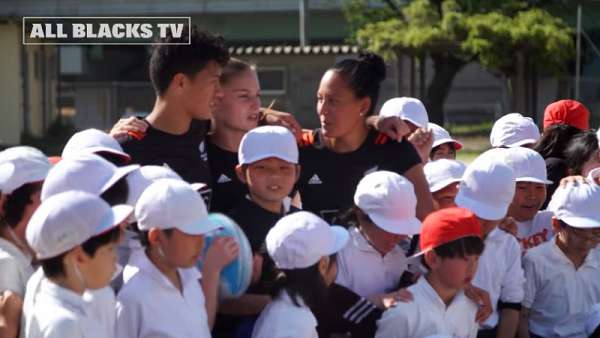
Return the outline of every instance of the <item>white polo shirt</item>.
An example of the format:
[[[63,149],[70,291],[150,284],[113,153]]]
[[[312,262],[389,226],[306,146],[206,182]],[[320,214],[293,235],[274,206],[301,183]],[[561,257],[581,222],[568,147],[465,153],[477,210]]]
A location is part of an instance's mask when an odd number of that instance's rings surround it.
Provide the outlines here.
[[[300,299],[299,306],[295,305],[292,301],[287,292],[283,291],[264,309],[255,324],[251,338],[319,338],[316,330],[317,324],[316,318],[308,307]]]
[[[485,246],[483,253],[480,257],[477,271],[472,284],[488,292],[491,300],[493,311],[489,318],[483,324],[482,328],[487,329],[497,327],[499,320],[499,313],[497,309],[497,305],[499,300],[506,303],[521,303],[524,296],[524,285],[525,281],[524,274],[521,264],[521,247],[514,236],[502,230],[496,228],[489,233],[484,242]]]
[[[390,252],[383,256],[367,241],[356,227],[349,228],[350,238],[347,245],[337,253],[338,275],[337,273],[336,283],[348,288],[363,297],[395,291],[398,287],[399,280],[403,273],[407,268],[408,261],[403,249],[398,245]]]
[[[8,290],[18,294],[24,296],[27,282],[34,271],[31,265],[31,257],[26,255],[16,246],[12,243],[0,237],[0,293]]]
[[[81,295],[58,285],[44,277],[40,267],[27,284],[27,290],[23,310],[23,323],[21,337],[32,338],[108,338],[112,335],[106,335],[106,332],[96,318],[90,313],[88,304]]]
[[[539,211],[531,220],[523,222],[516,222],[517,228],[517,238],[522,247],[522,251],[525,252],[529,249],[539,245],[551,239],[554,235],[552,227],[552,222],[553,212],[549,211]]]
[[[600,302],[600,257],[597,251],[591,250],[582,265],[577,269],[556,244],[555,239],[528,251],[523,259],[524,268],[527,280],[525,290],[525,297],[522,305],[530,309],[529,322],[529,330],[538,335],[549,337],[587,337],[584,330],[587,317],[593,305]]]
[[[206,338],[211,336],[206,313],[204,296],[200,284],[201,274],[196,268],[178,269],[182,284],[182,293],[155,267],[145,254],[136,254],[131,256],[129,264],[125,267],[124,276],[130,277],[125,282],[117,297],[115,338],[153,337],[194,338]],[[137,271],[132,274],[131,269]]]
[[[444,302],[425,278],[421,277],[417,283],[407,289],[413,294],[413,301],[406,303],[400,302],[394,307],[384,312],[383,316],[377,323],[378,327],[375,338],[420,338],[438,334],[450,336],[456,338],[476,338],[479,325],[475,321],[477,310],[477,305],[467,298],[461,290],[447,307]]]

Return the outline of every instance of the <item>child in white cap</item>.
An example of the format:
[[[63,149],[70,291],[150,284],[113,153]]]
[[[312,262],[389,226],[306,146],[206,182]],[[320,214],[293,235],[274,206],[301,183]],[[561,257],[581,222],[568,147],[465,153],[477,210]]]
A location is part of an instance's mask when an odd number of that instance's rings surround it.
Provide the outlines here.
[[[83,295],[86,290],[100,289],[107,286],[116,270],[116,249],[120,233],[120,225],[125,222],[134,208],[124,205],[119,205],[112,208],[98,197],[81,191],[70,191],[55,195],[44,201],[31,218],[26,234],[28,243],[35,252],[42,268],[32,276],[27,285],[26,296],[24,304],[24,317],[23,336],[27,338],[42,338],[109,337],[96,317],[90,313],[90,305],[84,300]]]
[[[481,224],[485,247],[484,251],[480,258],[479,267],[472,284],[488,292],[490,297],[493,313],[483,324],[477,337],[514,337],[518,325],[520,305],[524,294],[524,279],[521,264],[521,255],[520,246],[515,237],[497,227],[506,216],[508,208],[513,199],[515,191],[515,175],[513,170],[503,162],[498,152],[505,149],[493,149],[484,153],[477,158],[467,167],[459,188],[459,192],[455,200],[457,206],[469,209],[477,216]]]
[[[426,129],[429,123],[428,114],[424,105],[419,99],[410,97],[398,97],[387,100],[382,106],[379,115],[383,117],[388,117],[392,116],[399,117],[408,124],[411,134],[415,132],[418,128],[422,128]]]
[[[420,232],[421,223],[416,217],[416,198],[413,186],[407,179],[395,173],[387,171],[379,171],[367,175],[359,182],[354,197],[357,225],[349,228],[350,242],[338,254],[338,274],[335,283],[345,287],[368,299],[380,308],[384,308],[384,299],[395,297],[402,274],[408,269],[408,261],[402,248],[398,243]]]
[[[463,291],[473,278],[477,270],[478,259],[485,247],[481,235],[481,226],[476,216],[467,209],[454,207],[437,211],[431,214],[424,220],[420,238],[420,257],[427,270],[426,274],[420,278],[416,284],[408,288],[414,298],[412,302],[397,303],[396,306],[386,311],[378,323],[377,338],[420,338],[435,334],[443,334],[455,337],[468,337],[473,338],[477,337],[478,325],[476,321],[477,305],[466,297]]]
[[[3,197],[0,206],[0,294],[11,293],[22,304],[27,281],[33,273],[32,261],[33,253],[31,249],[27,244],[25,236],[28,222],[40,203],[40,192],[42,184],[51,166],[46,156],[40,151],[30,147],[21,146],[8,149],[0,153],[0,185]],[[4,323],[0,336],[5,337],[16,337],[20,322],[19,318],[4,318],[0,310],[0,322]],[[15,310],[20,312],[22,308],[19,304]]]
[[[540,138],[540,134],[539,129],[533,120],[529,117],[525,117],[518,113],[511,113],[503,116],[495,122],[492,128],[490,136],[490,142],[492,147],[497,148],[528,147],[532,147]]]
[[[230,317],[218,317],[216,332],[221,336],[228,336],[240,334],[244,336],[251,334],[251,330],[247,329],[270,301],[269,290],[275,279],[274,265],[266,252],[264,244],[267,233],[284,215],[299,210],[290,205],[290,195],[300,173],[298,146],[293,134],[286,128],[279,126],[261,126],[251,130],[244,135],[240,143],[238,154],[238,164],[235,169],[239,180],[245,185],[247,192],[246,197],[237,202],[227,215],[237,222],[248,238],[254,255],[255,265],[259,268],[260,279],[250,287],[246,294],[237,299],[221,302],[219,312]]]
[[[69,158],[77,155],[86,153],[91,154],[95,154],[118,166],[124,165],[130,162],[131,158],[127,153],[125,153],[119,143],[112,137],[108,134],[97,129],[90,128],[73,134],[64,147],[61,156],[63,158]]]
[[[309,212],[300,211],[284,217],[269,231],[266,240],[266,246],[269,254],[276,266],[281,271],[274,294],[274,299],[265,309],[260,316],[254,328],[252,338],[317,338],[317,321],[312,312],[320,306],[327,294],[327,288],[335,279],[337,268],[335,253],[342,249],[347,242],[349,237],[348,233],[344,228],[327,224],[324,220]]]
[[[585,337],[585,323],[592,306],[600,301],[600,257],[594,248],[600,240],[600,209],[592,206],[600,206],[600,186],[582,183],[569,183],[558,188],[553,195],[548,207],[554,214],[553,223],[556,235],[553,239],[527,251],[523,259],[523,264],[527,280],[521,318],[520,333],[522,337]]]
[[[514,196],[508,210],[508,216],[513,218],[516,224],[516,232],[515,234],[521,245],[523,252],[547,241],[553,236],[552,225],[552,211],[540,211],[543,204],[546,199],[546,186],[553,183],[547,179],[545,161],[536,151],[522,147],[515,147],[501,150],[498,153],[502,155],[504,163],[513,169],[516,177],[516,188]]]
[[[431,152],[429,157],[432,162],[438,159],[443,159],[456,160],[456,151],[462,149],[462,143],[452,138],[447,130],[437,124],[429,122],[428,127],[433,133],[433,142]]]
[[[124,275],[130,276],[125,282],[117,297],[116,337],[210,337],[210,331],[216,310],[216,301],[220,270],[236,257],[239,248],[231,238],[221,238],[216,240],[208,251],[204,260],[202,276],[195,266],[203,250],[205,234],[217,229],[217,225],[209,220],[205,204],[200,196],[188,183],[173,179],[162,179],[150,185],[142,194],[136,203],[135,214],[140,235],[145,251],[131,256],[129,264],[125,268]],[[225,250],[214,251],[220,247]],[[224,242],[219,246],[216,241]]]
[[[455,198],[458,192],[459,184],[466,169],[466,167],[462,162],[442,158],[440,159],[429,162],[424,166],[424,173],[431,191],[434,203],[434,209],[438,210],[449,207],[456,206],[455,202]]]

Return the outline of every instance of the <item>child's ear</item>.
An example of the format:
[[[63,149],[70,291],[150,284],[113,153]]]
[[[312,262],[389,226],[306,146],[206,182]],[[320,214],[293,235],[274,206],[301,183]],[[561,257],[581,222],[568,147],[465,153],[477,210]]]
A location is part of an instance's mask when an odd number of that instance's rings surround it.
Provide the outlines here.
[[[552,224],[552,229],[554,233],[554,234],[558,234],[562,229],[560,222],[557,218],[553,217],[552,218],[551,220]]]
[[[161,232],[162,231],[157,228],[151,228],[148,232],[148,240],[149,244],[154,244],[158,242],[159,240],[160,234]]]
[[[428,250],[424,255],[424,259],[428,266],[429,266],[430,270],[436,269],[438,266],[440,261],[440,257],[436,254],[434,250]]]
[[[318,269],[319,271],[322,276],[326,276],[327,274],[328,269],[329,265],[329,258],[325,256],[323,258],[322,256],[318,263]]]
[[[235,171],[238,178],[242,183],[247,184],[246,176],[245,175],[245,171],[242,166],[243,165],[238,165],[235,167]]]
[[[82,245],[75,247],[70,253],[73,257],[77,263],[86,263],[91,257],[84,251]]]

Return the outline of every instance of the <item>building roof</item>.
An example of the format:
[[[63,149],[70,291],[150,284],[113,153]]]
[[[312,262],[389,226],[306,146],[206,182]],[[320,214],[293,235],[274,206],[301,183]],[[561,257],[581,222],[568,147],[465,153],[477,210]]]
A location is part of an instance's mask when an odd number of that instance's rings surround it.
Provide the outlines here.
[[[346,45],[315,45],[302,47],[295,45],[260,45],[258,46],[233,46],[229,48],[229,52],[233,55],[310,55],[345,54],[357,54],[360,50],[359,46]]]

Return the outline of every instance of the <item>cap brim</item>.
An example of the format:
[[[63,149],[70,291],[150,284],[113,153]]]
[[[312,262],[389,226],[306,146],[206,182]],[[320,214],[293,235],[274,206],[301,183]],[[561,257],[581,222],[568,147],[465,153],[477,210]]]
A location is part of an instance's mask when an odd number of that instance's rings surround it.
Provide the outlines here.
[[[445,139],[440,139],[436,141],[432,144],[432,148],[434,148],[442,144],[449,143],[450,143],[454,144],[454,148],[455,150],[459,150],[462,149],[463,145],[459,141],[449,138],[443,138]]]
[[[294,158],[291,156],[282,156],[281,154],[269,153],[263,153],[265,154],[260,154],[255,156],[246,158],[245,156],[243,159],[243,163],[239,163],[242,164],[251,164],[256,162],[262,160],[269,158],[276,158],[290,163],[297,164],[298,164],[298,158]]]
[[[411,122],[413,124],[419,128],[424,128],[422,124],[416,121],[412,118],[411,117],[401,116],[401,119],[404,120]]]
[[[334,244],[326,254],[331,255],[336,253],[342,249],[347,243],[349,240],[349,234],[347,230],[343,227],[341,226],[332,225],[331,227],[330,225],[330,230],[333,234],[335,239]]]
[[[415,217],[410,218],[401,220],[396,219],[392,219],[384,217],[372,213],[368,215],[371,220],[380,228],[390,233],[400,235],[412,235],[420,233],[421,227],[421,222]]]
[[[192,188],[193,189],[197,191],[198,191],[204,188],[208,187],[208,185],[204,183],[194,183],[190,184]]]
[[[458,183],[462,181],[462,179],[460,178],[449,178],[436,183],[431,186],[430,187],[430,192],[434,193],[440,190],[453,183]]]
[[[561,220],[570,226],[574,228],[585,229],[596,228],[600,228],[600,220],[586,217],[568,216],[555,216],[556,218]]]
[[[121,204],[123,205],[117,205],[111,208],[109,212],[103,217],[101,224],[95,231],[94,236],[97,236],[106,232],[119,225],[125,221],[133,213],[134,209],[132,206]]]
[[[459,191],[459,192],[455,199],[456,206],[462,207],[468,209],[480,218],[492,221],[501,219],[505,217],[507,213],[508,209],[508,204],[504,208],[494,205],[490,205],[470,198],[465,196]]]
[[[97,147],[93,147],[82,149],[82,153],[84,150],[85,152],[97,154],[98,153],[106,153],[110,154],[115,155],[122,158],[128,163],[131,159],[130,155],[124,152],[119,151],[112,148],[99,146]]]
[[[113,176],[103,185],[100,193],[103,193],[111,187],[119,180],[130,173],[140,168],[140,166],[136,164],[132,165],[129,165],[121,167],[118,167]]]
[[[185,225],[175,227],[179,230],[189,235],[203,235],[219,229],[224,227],[218,223],[218,220],[211,216],[212,214],[207,217]]]
[[[544,184],[552,184],[553,182],[549,180],[546,179],[546,180],[534,177],[519,177],[514,181],[519,182],[530,182]]]
[[[591,181],[596,182],[595,179],[600,176],[600,167],[598,168],[592,169],[588,174],[587,179]]]
[[[525,140],[520,140],[520,141],[509,144],[504,145],[509,148],[514,147],[520,147],[527,144],[533,144],[537,142],[539,140],[533,139],[523,139]]]

